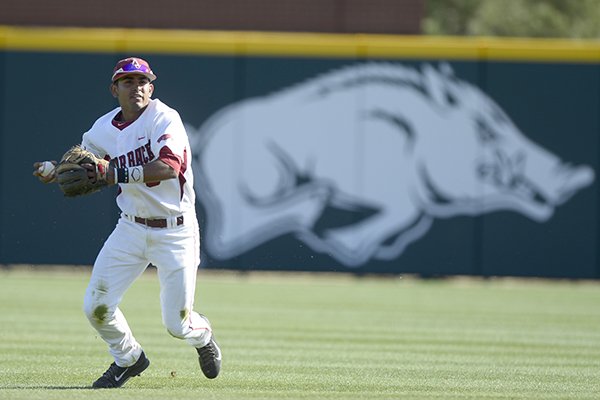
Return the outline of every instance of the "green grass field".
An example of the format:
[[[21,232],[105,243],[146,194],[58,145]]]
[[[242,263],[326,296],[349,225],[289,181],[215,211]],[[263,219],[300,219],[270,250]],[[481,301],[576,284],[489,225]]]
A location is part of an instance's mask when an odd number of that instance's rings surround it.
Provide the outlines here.
[[[96,336],[80,309],[90,270],[0,270],[0,399],[270,399],[600,399],[600,283],[506,279],[488,280],[466,279],[434,280],[356,278],[348,275],[248,274],[199,272],[196,308],[210,317],[224,355],[222,374],[215,380],[206,380],[199,369],[194,349],[168,335],[161,323],[158,284],[154,269],[147,272],[128,292],[121,307],[152,364],[142,376],[130,380],[124,388],[115,390],[88,390],[90,385],[112,362],[101,339]]]

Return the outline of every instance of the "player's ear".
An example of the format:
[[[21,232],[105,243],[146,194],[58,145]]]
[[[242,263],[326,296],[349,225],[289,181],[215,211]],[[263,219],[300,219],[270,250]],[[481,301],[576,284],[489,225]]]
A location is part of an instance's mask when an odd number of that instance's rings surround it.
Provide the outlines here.
[[[110,84],[109,89],[113,97],[116,98],[118,97],[117,90],[117,86],[116,82],[114,82]]]
[[[153,95],[154,87],[154,86],[151,82],[149,85],[149,95],[151,96]]]

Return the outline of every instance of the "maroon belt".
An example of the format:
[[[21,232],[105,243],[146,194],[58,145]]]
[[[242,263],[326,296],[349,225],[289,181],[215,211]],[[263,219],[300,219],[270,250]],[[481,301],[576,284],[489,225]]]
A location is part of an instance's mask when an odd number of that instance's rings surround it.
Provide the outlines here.
[[[135,216],[137,217],[134,217],[135,222],[139,223],[146,226],[154,228],[165,228],[168,226],[167,221],[167,219],[148,219],[139,217]],[[182,225],[184,221],[183,216],[179,216],[176,220],[177,222],[177,226]]]

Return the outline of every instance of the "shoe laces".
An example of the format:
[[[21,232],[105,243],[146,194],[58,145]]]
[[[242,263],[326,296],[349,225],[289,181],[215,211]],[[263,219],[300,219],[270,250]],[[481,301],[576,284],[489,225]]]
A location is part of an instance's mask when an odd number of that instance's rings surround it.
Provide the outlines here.
[[[113,362],[105,372],[102,377],[102,378],[109,379],[113,378],[118,375],[123,369],[124,368],[118,366],[117,364]]]
[[[203,347],[198,349],[198,352],[203,363],[210,362],[212,362],[217,356],[217,352],[215,347],[213,344],[212,339],[208,344]]]

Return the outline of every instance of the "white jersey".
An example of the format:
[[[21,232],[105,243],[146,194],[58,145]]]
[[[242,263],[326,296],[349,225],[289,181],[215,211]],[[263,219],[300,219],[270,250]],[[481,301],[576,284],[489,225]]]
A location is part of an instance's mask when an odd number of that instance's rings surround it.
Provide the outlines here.
[[[161,218],[176,217],[185,213],[195,212],[195,195],[193,187],[193,175],[191,165],[192,157],[188,137],[178,112],[156,99],[152,99],[141,115],[133,122],[119,123],[114,120],[122,109],[116,108],[98,119],[87,133],[83,135],[82,146],[105,160],[116,160],[118,168],[138,166],[160,159],[178,171],[178,178],[151,183],[136,183],[120,184],[117,203],[122,212],[128,215],[146,218]]]

